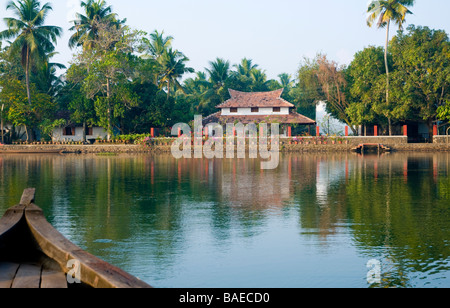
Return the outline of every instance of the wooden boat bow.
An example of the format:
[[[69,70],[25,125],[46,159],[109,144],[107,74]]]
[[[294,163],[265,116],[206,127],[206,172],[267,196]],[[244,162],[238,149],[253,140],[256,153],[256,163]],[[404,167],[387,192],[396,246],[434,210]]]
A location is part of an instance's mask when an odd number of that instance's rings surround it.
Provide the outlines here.
[[[1,262],[9,264],[14,263],[26,263],[30,261],[44,263],[42,269],[50,263],[53,270],[56,268],[63,272],[66,277],[75,270],[67,264],[76,264],[76,269],[83,286],[98,288],[150,288],[151,286],[126,272],[86,252],[71,242],[55,229],[46,219],[41,208],[34,204],[35,194],[35,188],[29,188],[24,191],[19,205],[10,208],[0,220],[0,288],[2,284],[2,280],[6,274],[2,273]]]

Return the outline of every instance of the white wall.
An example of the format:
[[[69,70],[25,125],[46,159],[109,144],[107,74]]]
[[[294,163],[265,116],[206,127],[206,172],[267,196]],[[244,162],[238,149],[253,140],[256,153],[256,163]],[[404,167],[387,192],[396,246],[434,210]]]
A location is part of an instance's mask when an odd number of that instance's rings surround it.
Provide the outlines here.
[[[76,127],[75,130],[75,135],[73,136],[67,136],[63,134],[64,132],[64,128],[55,128],[53,132],[53,136],[52,140],[55,142],[66,141],[74,141],[76,142],[83,141],[83,127]],[[94,127],[93,130],[93,134],[91,135],[86,135],[86,139],[96,139],[99,137],[102,139],[106,139],[107,135],[107,134],[106,130],[100,127]]]
[[[318,124],[320,128],[320,132],[321,134],[325,134],[325,133],[328,128],[328,121],[326,121],[327,117],[330,116],[330,119],[329,123],[331,135],[344,135],[345,133],[345,128],[346,124],[332,117],[326,112],[326,104],[323,102],[321,102],[317,105],[316,110],[316,121]]]
[[[222,115],[225,116],[247,116],[268,115],[289,115],[289,108],[280,108],[280,112],[273,112],[273,108],[259,108],[259,112],[257,113],[253,113],[251,112],[251,108],[238,108],[238,112],[236,113],[232,113],[230,112],[230,108],[223,108],[222,111]]]

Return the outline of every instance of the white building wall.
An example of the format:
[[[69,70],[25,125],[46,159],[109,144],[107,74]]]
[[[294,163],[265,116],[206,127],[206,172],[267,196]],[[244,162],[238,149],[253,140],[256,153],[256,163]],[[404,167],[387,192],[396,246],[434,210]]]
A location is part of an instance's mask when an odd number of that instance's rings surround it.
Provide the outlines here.
[[[320,128],[320,132],[321,134],[325,134],[328,129],[328,125],[330,130],[329,135],[334,135],[343,136],[345,133],[345,128],[346,124],[336,119],[326,112],[326,104],[325,102],[321,102],[317,105],[316,110],[316,120]]]
[[[53,132],[53,135],[52,140],[55,142],[68,141],[72,141],[76,142],[83,141],[83,127],[76,127],[75,130],[75,135],[71,136],[64,135],[65,128],[55,128]],[[107,134],[106,130],[100,127],[93,127],[92,134],[93,135],[86,135],[86,139],[98,139],[96,138],[106,139],[108,134]]]
[[[222,115],[225,116],[253,116],[264,115],[262,116],[271,115],[289,115],[289,108],[280,108],[280,112],[273,112],[273,108],[259,108],[259,112],[255,113],[251,112],[251,108],[238,108],[238,109],[237,113],[232,113],[230,112],[230,108],[223,108],[222,111]]]

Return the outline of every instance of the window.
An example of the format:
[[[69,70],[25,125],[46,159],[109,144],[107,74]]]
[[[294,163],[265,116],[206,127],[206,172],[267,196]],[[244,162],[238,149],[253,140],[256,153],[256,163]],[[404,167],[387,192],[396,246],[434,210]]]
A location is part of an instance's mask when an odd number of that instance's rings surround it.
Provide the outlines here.
[[[278,113],[281,112],[281,108],[279,107],[274,107],[273,110],[274,113]]]
[[[75,127],[66,127],[65,129],[64,127],[63,134],[65,136],[75,136]]]
[[[252,113],[258,113],[259,112],[259,108],[257,107],[252,107],[251,110]]]
[[[230,113],[237,113],[238,112],[238,108],[230,108]]]
[[[91,127],[86,127],[85,134],[86,132],[86,136],[92,136],[93,134],[93,128]]]

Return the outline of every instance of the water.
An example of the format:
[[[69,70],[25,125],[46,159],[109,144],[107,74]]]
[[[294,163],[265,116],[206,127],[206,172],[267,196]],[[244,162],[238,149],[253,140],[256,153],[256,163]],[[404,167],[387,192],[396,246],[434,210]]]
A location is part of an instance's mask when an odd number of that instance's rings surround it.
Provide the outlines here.
[[[60,232],[80,247],[140,278],[155,287],[197,288],[208,287],[292,288],[303,287],[450,287],[450,154],[394,154],[379,156],[293,154],[282,156],[279,169],[261,171],[258,160],[176,160],[169,156],[122,155],[117,157],[41,155],[0,155],[0,209],[2,213],[20,200],[23,188],[37,187],[36,203],[43,208],[47,218]],[[381,262],[381,282],[369,285],[367,263],[372,258]]]

